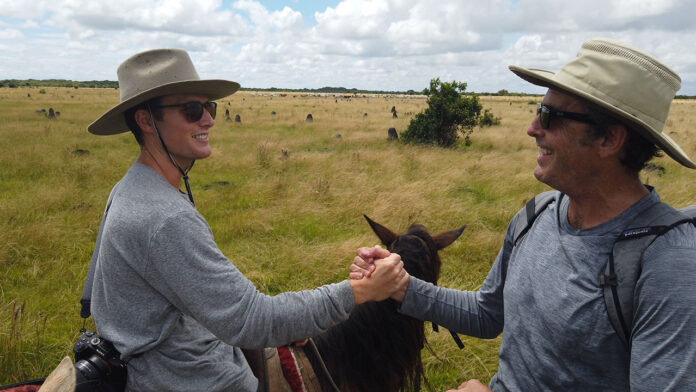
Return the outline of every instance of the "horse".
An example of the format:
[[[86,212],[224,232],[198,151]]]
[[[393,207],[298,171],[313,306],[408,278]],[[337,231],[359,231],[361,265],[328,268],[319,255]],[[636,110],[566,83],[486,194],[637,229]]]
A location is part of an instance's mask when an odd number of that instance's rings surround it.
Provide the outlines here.
[[[421,352],[425,344],[424,321],[397,313],[397,301],[390,299],[380,302],[369,302],[355,307],[348,320],[312,338],[323,362],[309,350],[308,358],[316,374],[323,391],[333,391],[337,389],[343,392],[398,391],[420,391],[423,372]],[[449,245],[459,237],[466,226],[431,236],[423,225],[413,223],[405,234],[397,234],[364,215],[371,228],[388,250],[401,256],[406,271],[412,276],[437,285],[441,264],[438,251]],[[321,370],[325,364],[326,372]]]

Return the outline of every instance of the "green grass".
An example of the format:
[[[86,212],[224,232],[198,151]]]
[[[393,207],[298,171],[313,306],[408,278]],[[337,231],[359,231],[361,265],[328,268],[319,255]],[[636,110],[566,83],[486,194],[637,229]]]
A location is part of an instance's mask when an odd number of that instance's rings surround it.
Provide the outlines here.
[[[418,113],[425,105],[425,100],[382,97],[345,99],[253,96],[245,91],[222,101],[219,120],[211,133],[212,157],[198,162],[189,176],[198,208],[210,224],[220,249],[261,291],[270,294],[311,288],[346,278],[356,247],[373,245],[378,241],[362,217],[362,213],[398,232],[418,221],[438,233],[468,224],[463,236],[440,254],[443,261],[440,285],[466,290],[476,290],[484,280],[499,249],[508,221],[530,196],[547,188],[532,178],[537,148],[524,131],[532,116],[524,98],[482,98],[483,106],[502,118],[501,125],[473,132],[471,146],[445,149],[404,145],[386,140],[388,127],[403,132],[409,122],[406,112]],[[138,149],[130,134],[102,137],[87,134],[86,126],[119,100],[116,89],[76,89],[43,87],[45,95],[32,88],[0,89],[0,164],[4,168],[0,178],[0,385],[46,376],[65,355],[70,355],[80,328],[79,300],[98,226],[110,190],[137,157]],[[499,339],[485,340],[464,337],[465,348],[459,351],[445,330],[426,335],[437,357],[423,350],[427,378],[436,392],[452,388],[470,377],[487,382],[496,371]],[[655,162],[665,167],[665,174],[645,173],[644,180],[659,188],[662,198],[678,207],[694,203],[694,173],[663,157]],[[693,129],[696,103],[679,101],[667,130],[691,156],[696,156]],[[36,114],[36,110],[51,107],[62,113],[55,121]],[[242,116],[242,124],[224,121],[224,107]],[[391,119],[390,107],[396,106],[400,119]],[[307,113],[313,113],[314,123],[305,123]]]

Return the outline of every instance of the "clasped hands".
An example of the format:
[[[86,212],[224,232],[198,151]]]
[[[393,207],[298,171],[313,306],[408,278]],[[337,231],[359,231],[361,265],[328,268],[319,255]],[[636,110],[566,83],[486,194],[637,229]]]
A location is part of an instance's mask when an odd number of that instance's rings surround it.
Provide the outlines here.
[[[356,304],[371,301],[380,301],[391,298],[401,302],[404,298],[410,277],[406,271],[400,256],[378,246],[359,248],[351,266],[349,276]]]

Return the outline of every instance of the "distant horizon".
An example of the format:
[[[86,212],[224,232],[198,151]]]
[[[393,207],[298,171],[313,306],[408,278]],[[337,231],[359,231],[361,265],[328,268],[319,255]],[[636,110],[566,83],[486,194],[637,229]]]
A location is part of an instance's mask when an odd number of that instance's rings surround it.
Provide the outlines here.
[[[354,91],[360,93],[396,93],[410,95],[423,95],[423,89],[418,91],[412,90],[401,91],[397,90],[382,90],[360,89],[351,87],[333,86],[325,86],[317,88],[308,88],[304,87],[300,88],[268,87],[269,88],[255,87],[247,87],[241,86],[239,90],[248,91],[266,91],[295,92],[312,91],[343,93]],[[32,85],[14,86],[17,87],[56,87],[73,88],[74,86],[69,86],[51,85],[50,82],[64,83],[67,84],[75,83],[84,84],[110,84],[107,86],[78,86],[84,88],[114,88],[118,89],[118,82],[113,80],[86,80],[54,79],[41,79],[31,78],[27,79],[0,79],[0,88],[4,87],[13,88],[4,84],[9,83],[32,83],[30,82],[49,83],[45,85],[38,84]],[[532,94],[517,92],[508,92],[505,94],[500,94],[504,89],[497,92],[479,92],[466,90],[464,93],[475,93],[509,95],[531,95],[536,96],[544,94]]]
[[[423,90],[418,91],[378,90],[369,90],[336,86],[326,86],[318,88],[293,88],[271,87],[266,88],[241,86],[239,91],[267,91],[290,92],[318,92],[338,95],[352,91],[353,94],[390,94],[413,95],[423,96]],[[0,88],[13,88],[3,84],[7,82],[28,82],[32,81],[43,82],[57,81],[58,82],[81,83],[110,83],[117,84],[117,81],[107,80],[87,80],[83,81],[63,79],[39,79],[32,78],[28,79],[0,79]],[[464,94],[468,93],[486,96],[528,96],[539,97],[544,95],[544,93],[530,93],[510,91],[503,89],[496,91],[470,91],[467,89]],[[695,99],[696,95],[692,95],[676,94],[675,99]],[[53,86],[30,85],[28,86],[15,86],[18,87],[30,87],[34,88],[47,87],[52,87],[73,88],[73,86]],[[118,89],[118,86],[83,86],[80,88],[113,88]]]

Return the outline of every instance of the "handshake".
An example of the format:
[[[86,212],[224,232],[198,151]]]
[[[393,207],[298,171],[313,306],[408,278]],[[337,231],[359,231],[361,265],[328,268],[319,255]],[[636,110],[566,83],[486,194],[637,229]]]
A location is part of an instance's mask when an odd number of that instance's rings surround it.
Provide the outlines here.
[[[391,298],[401,303],[406,293],[410,278],[399,255],[377,246],[370,248],[365,247],[357,249],[357,255],[350,266],[349,281],[352,288],[356,304],[372,301],[380,301]]]

